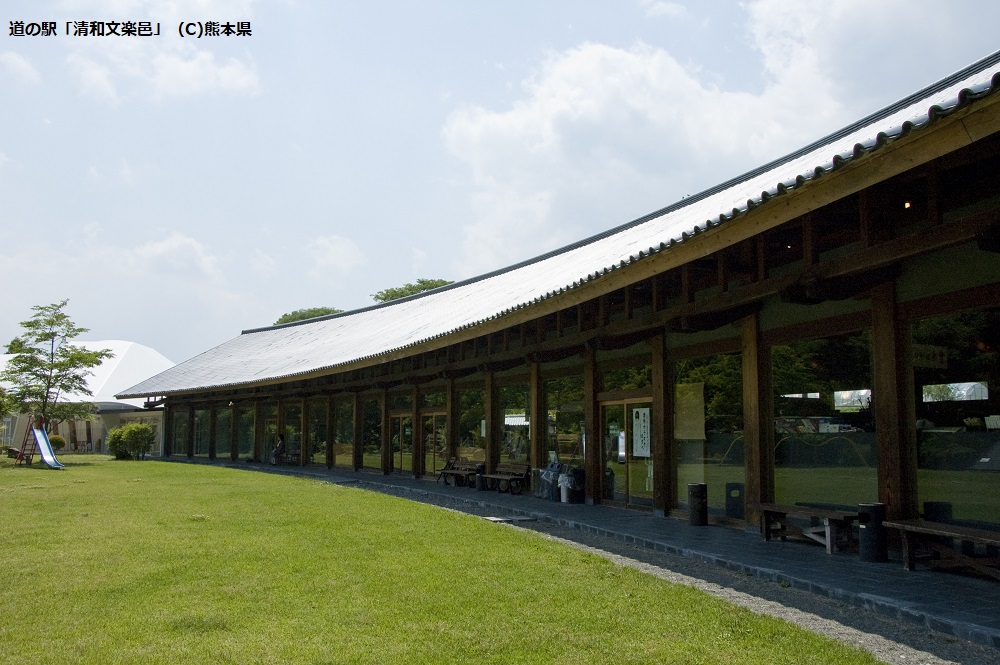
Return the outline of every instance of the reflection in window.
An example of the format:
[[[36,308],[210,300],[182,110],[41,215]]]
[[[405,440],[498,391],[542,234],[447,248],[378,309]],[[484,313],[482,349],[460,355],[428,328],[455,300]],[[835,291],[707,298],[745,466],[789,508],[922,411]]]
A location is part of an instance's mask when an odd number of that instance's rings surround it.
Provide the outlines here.
[[[876,441],[872,416],[872,384],[869,334],[865,332],[796,342],[772,347],[772,367],[774,407],[775,498],[779,503],[852,508],[861,502],[877,501],[877,462]]]
[[[547,421],[547,456],[550,461],[556,461],[582,468],[584,464],[583,421],[583,377],[568,377],[545,381]]]
[[[528,383],[502,386],[499,391],[501,411],[504,415],[502,441],[500,452],[500,461],[514,461],[525,462],[529,461],[530,452],[529,403],[529,388]]]
[[[918,456],[917,489],[918,509],[929,519],[976,527],[996,528],[1000,521],[1000,494],[996,490],[996,476],[1000,466],[1000,394],[987,388],[1000,382],[1000,311],[982,310],[936,317],[915,322],[912,327],[914,386]]]
[[[740,354],[720,354],[712,356],[679,361],[675,367],[674,445],[677,461],[677,501],[682,508],[687,506],[688,483],[707,483],[709,510],[722,515],[728,506],[742,505],[742,498],[745,487],[742,378],[742,360]],[[727,495],[732,492],[738,495],[739,501],[727,501]],[[743,517],[742,512],[728,516]]]

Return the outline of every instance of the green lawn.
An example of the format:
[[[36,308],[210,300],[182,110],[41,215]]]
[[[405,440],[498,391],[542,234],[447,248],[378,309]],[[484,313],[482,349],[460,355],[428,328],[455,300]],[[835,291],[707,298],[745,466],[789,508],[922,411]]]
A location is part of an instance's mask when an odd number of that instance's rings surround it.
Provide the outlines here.
[[[159,462],[116,462],[103,457],[63,455],[64,469],[12,467],[8,459],[0,463],[0,498],[7,510],[0,540],[5,562],[0,575],[0,652],[8,663],[357,663],[474,662],[481,663],[872,663],[871,657],[771,618],[757,616],[686,587],[672,585],[538,536],[430,506],[306,479],[215,467]]]

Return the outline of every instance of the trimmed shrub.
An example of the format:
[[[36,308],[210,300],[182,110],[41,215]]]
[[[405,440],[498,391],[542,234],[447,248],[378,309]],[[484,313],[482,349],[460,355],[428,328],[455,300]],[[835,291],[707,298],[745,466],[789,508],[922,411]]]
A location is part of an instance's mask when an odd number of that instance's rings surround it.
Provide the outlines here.
[[[49,436],[49,441],[53,450],[61,450],[65,447],[66,443],[65,439],[61,436],[56,434]]]
[[[134,459],[139,460],[144,458],[151,450],[155,440],[153,428],[149,424],[143,423],[129,423],[109,431],[106,441],[108,449],[116,458],[121,460]]]

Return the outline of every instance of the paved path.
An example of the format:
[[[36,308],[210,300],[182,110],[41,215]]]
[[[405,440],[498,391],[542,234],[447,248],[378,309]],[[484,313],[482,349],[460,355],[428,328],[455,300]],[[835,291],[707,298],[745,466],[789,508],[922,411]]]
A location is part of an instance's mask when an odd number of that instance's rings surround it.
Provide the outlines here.
[[[462,487],[454,487],[412,477],[325,469],[321,467],[295,468],[226,463],[230,466],[312,476],[334,483],[355,484],[365,488],[453,507],[482,515],[492,514],[496,517],[526,517],[587,534],[613,539],[638,548],[677,555],[815,594],[1000,650],[1000,586],[994,581],[924,569],[908,572],[903,569],[899,553],[890,551],[889,563],[863,563],[856,554],[827,555],[822,546],[794,539],[764,542],[756,528],[739,529],[719,526],[696,527],[683,520],[613,507],[557,503],[526,494],[519,496]]]

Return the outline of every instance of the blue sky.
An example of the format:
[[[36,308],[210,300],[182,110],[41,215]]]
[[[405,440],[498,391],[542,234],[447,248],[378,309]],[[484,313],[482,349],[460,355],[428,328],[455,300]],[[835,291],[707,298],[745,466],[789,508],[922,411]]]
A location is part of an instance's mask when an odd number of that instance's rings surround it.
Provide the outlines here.
[[[423,277],[462,279],[519,261],[622,223],[730,178],[831,132],[995,51],[1000,4],[968,1],[692,2],[627,1],[389,2],[63,0],[3,3],[0,13],[0,186],[3,239],[0,280],[4,287],[0,342],[13,338],[32,306],[70,298],[69,312],[91,339],[124,339],[151,346],[177,363],[294,309],[323,305],[350,309],[371,304],[371,293]],[[162,35],[152,38],[65,37],[65,21],[159,21]],[[253,36],[192,39],[177,35],[179,22],[251,21]],[[58,37],[11,37],[8,21],[58,21]]]

